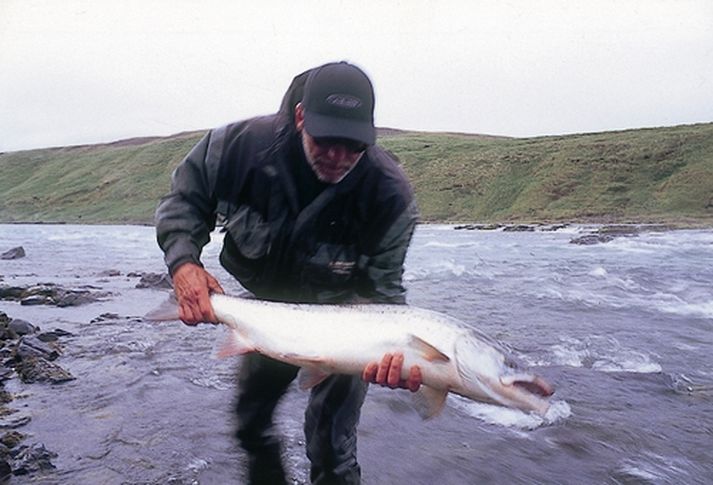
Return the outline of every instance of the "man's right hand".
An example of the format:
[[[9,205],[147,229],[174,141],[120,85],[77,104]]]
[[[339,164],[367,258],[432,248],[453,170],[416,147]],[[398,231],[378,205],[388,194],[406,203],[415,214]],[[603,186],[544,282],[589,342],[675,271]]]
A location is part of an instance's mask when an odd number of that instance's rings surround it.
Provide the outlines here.
[[[179,316],[186,325],[195,325],[201,322],[217,323],[217,319],[213,311],[209,297],[211,293],[224,293],[223,289],[217,280],[201,266],[194,263],[188,262],[179,266],[172,275],[174,290],[179,306]]]

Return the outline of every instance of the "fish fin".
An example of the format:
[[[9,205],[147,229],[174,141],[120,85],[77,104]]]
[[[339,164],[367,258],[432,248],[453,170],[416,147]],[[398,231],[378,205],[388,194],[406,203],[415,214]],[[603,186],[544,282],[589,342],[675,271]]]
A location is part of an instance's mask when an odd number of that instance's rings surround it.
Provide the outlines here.
[[[444,362],[449,362],[450,358],[431,344],[422,339],[416,335],[410,334],[409,339],[409,344],[413,347],[420,353],[421,353],[424,359],[429,362],[439,361]]]
[[[171,293],[167,299],[156,308],[145,314],[143,318],[150,321],[166,321],[179,320],[179,308],[177,300],[174,293]]]
[[[224,358],[237,355],[242,355],[254,351],[254,347],[248,344],[237,331],[233,330],[232,329],[216,354],[218,358]]]
[[[424,420],[429,419],[439,414],[443,410],[448,392],[447,390],[437,389],[424,385],[422,385],[418,392],[414,393],[414,400],[416,409],[419,414]]]
[[[306,366],[301,368],[298,374],[298,381],[300,389],[305,390],[309,389],[323,382],[330,374],[315,366]]]

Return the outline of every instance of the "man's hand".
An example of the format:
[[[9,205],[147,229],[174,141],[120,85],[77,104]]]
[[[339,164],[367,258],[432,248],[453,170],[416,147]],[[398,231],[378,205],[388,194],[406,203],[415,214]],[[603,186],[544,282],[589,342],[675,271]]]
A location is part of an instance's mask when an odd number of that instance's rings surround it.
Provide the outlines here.
[[[213,311],[209,297],[211,293],[225,293],[216,279],[202,267],[194,263],[189,262],[178,267],[172,276],[175,294],[179,304],[179,316],[186,325],[195,325],[201,322],[217,323],[217,319]]]
[[[420,367],[415,365],[411,367],[408,379],[401,379],[401,375],[404,359],[403,353],[385,354],[380,363],[373,362],[367,365],[362,374],[362,379],[367,382],[379,384],[383,386],[387,386],[393,389],[398,388],[407,389],[415,393],[420,388],[422,381],[422,376]]]

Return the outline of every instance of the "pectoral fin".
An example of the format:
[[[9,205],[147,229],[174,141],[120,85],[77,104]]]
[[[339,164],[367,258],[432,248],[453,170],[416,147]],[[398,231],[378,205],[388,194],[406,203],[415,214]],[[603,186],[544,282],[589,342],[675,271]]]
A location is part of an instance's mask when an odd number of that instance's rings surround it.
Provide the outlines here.
[[[330,374],[315,366],[307,366],[301,368],[298,374],[298,382],[300,389],[307,390],[319,384],[327,378]]]
[[[409,345],[416,349],[423,357],[425,361],[432,362],[436,361],[445,362],[449,362],[450,358],[442,352],[432,345],[419,337],[412,334],[409,337]]]
[[[414,394],[414,399],[416,410],[423,419],[429,419],[439,414],[444,407],[448,391],[436,389],[428,386],[422,385],[419,391]]]
[[[254,347],[244,340],[238,331],[234,330],[231,330],[228,335],[227,339],[222,344],[216,355],[219,358],[223,358],[238,355],[242,355],[254,351]]]

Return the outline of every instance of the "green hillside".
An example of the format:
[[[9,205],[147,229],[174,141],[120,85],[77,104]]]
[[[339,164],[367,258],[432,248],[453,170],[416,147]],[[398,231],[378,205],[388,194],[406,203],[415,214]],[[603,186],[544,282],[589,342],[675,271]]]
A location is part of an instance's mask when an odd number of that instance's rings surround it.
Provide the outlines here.
[[[528,138],[511,138],[456,134],[383,131],[379,142],[399,157],[415,188],[424,221],[545,221],[672,222],[709,225],[713,220],[713,123],[590,134]],[[108,144],[35,150],[0,154],[0,221],[114,223],[151,223],[157,200],[168,190],[171,171],[197,141],[203,133],[187,133],[165,138],[137,139]]]

